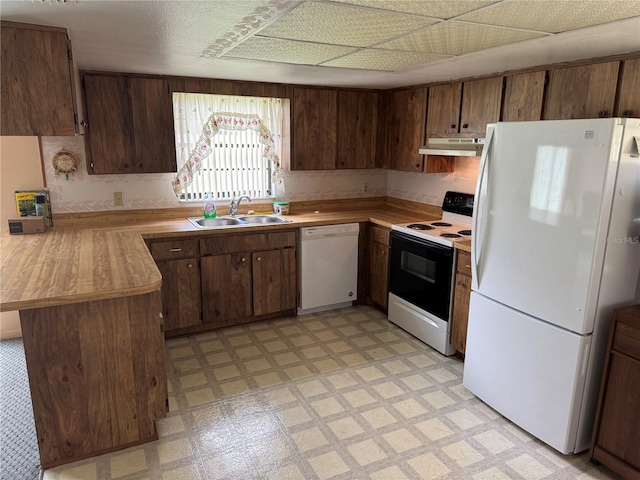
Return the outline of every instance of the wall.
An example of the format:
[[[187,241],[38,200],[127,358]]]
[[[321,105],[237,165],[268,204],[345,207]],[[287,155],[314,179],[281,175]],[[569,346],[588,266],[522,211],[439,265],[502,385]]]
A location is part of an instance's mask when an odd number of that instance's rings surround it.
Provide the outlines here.
[[[15,190],[26,189],[36,189],[44,187],[40,153],[40,146],[37,137],[21,137],[1,136],[0,141],[0,221],[1,233],[5,234],[8,230],[8,219],[17,217],[15,198]],[[17,311],[0,313],[0,338],[9,338],[21,336],[19,316]]]
[[[113,210],[113,191],[122,191],[125,208],[139,209],[179,207],[180,204],[171,187],[172,174],[87,175],[84,136],[70,137],[42,137],[42,153],[47,184],[51,192],[52,209],[55,214],[94,211]],[[445,190],[458,186],[469,174],[440,174],[436,175],[406,174],[378,169],[363,170],[328,170],[293,172],[285,172],[284,177],[287,200],[300,201],[371,197],[390,195],[440,206]],[[79,170],[67,177],[63,174],[56,177],[50,161],[59,150],[69,150],[79,157]],[[367,191],[363,194],[363,184],[367,184]]]

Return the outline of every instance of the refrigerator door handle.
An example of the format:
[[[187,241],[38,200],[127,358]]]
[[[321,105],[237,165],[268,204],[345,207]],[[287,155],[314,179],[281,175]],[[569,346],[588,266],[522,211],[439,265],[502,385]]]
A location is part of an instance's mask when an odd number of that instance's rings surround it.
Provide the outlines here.
[[[483,149],[475,195],[475,207],[472,221],[473,243],[471,254],[472,282],[472,289],[477,290],[479,285],[478,270],[478,264],[481,256],[482,242],[484,233],[483,229],[486,218],[487,212],[483,211],[486,198],[484,192],[489,157],[492,147],[495,125],[489,125],[487,129],[487,134],[485,146]],[[480,217],[484,218],[481,223]]]

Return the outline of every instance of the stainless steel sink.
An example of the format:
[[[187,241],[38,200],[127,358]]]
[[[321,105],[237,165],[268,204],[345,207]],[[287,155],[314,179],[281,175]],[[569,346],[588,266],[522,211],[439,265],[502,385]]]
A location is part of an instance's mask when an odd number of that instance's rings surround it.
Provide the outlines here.
[[[275,215],[244,215],[236,217],[226,216],[210,219],[202,217],[188,218],[188,221],[192,223],[195,227],[202,229],[223,228],[249,226],[264,225],[280,223],[288,223],[292,221]]]
[[[274,215],[247,215],[238,217],[242,221],[247,223],[256,224],[284,223],[292,222],[290,220]]]

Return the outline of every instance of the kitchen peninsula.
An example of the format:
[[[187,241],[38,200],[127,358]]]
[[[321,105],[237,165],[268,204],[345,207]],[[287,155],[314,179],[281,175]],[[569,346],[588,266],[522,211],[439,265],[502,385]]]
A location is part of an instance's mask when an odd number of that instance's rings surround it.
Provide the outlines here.
[[[53,230],[44,234],[26,236],[2,235],[1,311],[19,310],[42,469],[152,440],[157,438],[155,420],[166,415],[167,388],[160,299],[161,276],[141,237],[137,234],[73,229]]]

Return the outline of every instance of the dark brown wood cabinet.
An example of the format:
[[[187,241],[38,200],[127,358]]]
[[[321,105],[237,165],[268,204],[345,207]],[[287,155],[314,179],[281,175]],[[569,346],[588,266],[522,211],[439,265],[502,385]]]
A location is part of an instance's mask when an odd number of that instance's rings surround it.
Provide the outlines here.
[[[167,336],[171,336],[181,329],[200,325],[202,321],[200,295],[200,275],[197,254],[197,239],[171,239],[159,241],[151,241],[148,245],[162,276],[162,311],[164,319],[164,328]]]
[[[291,170],[309,170],[336,169],[337,141],[337,90],[301,88],[293,88],[292,101],[292,147]]]
[[[502,121],[536,121],[542,119],[542,113],[546,75],[546,71],[539,71],[510,75],[506,77],[505,91],[502,108]]]
[[[427,137],[476,136],[483,136],[486,131],[486,124],[499,121],[502,96],[503,77],[492,77],[485,79],[467,81],[463,83],[457,82],[441,85],[437,85],[429,88],[429,104],[426,129]]]
[[[377,168],[390,168],[389,150],[388,146],[389,142],[389,128],[388,130],[390,110],[392,95],[388,92],[380,92],[378,95],[377,122],[376,129],[376,143],[375,166]]]
[[[176,159],[171,88],[169,80],[120,75],[95,74],[85,73],[83,78],[86,112],[88,124],[88,173],[93,174],[151,173],[176,172]]]
[[[635,59],[622,62],[618,87],[618,100],[614,115],[620,117],[629,117],[636,118],[640,117],[640,59]]]
[[[373,224],[370,228],[370,240],[369,244],[370,256],[370,296],[371,300],[377,307],[386,312],[388,300],[389,268],[390,229],[374,225]]]
[[[396,91],[392,93],[388,111],[388,153],[390,161],[390,167],[396,170],[415,172],[422,172],[424,164],[423,155],[419,154],[419,149],[424,143],[424,128],[427,110],[427,88],[416,88]]]
[[[427,137],[449,137],[459,133],[459,125],[462,90],[462,83],[457,82],[446,84],[433,86],[429,88],[429,98],[426,129]]]
[[[458,250],[457,258],[456,269],[451,327],[450,344],[459,352],[465,354],[471,287],[471,254],[465,251]]]
[[[560,68],[553,68],[550,73],[544,115],[544,120],[595,118],[613,116],[616,88],[618,79],[619,61]]]
[[[1,99],[0,134],[18,136],[73,136],[76,131],[76,112],[75,91],[70,42],[68,38],[66,29],[1,21],[0,25],[1,37],[0,43],[1,47],[0,83]]]
[[[336,164],[337,168],[375,168],[375,159],[378,97],[376,93],[348,91],[338,91],[337,160]]]
[[[499,121],[503,89],[503,76],[469,81],[464,82],[463,87],[461,111],[460,130],[460,135],[479,136],[485,136],[487,124]]]
[[[203,321],[211,328],[235,325],[294,312],[296,307],[297,295],[296,235],[294,231],[271,233],[218,236],[200,239]]]
[[[591,447],[591,457],[600,462],[625,479],[640,479],[640,305],[629,307],[614,310],[608,345],[607,349]]]

